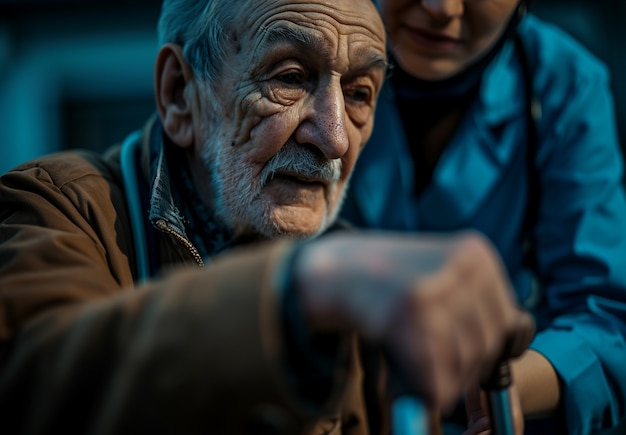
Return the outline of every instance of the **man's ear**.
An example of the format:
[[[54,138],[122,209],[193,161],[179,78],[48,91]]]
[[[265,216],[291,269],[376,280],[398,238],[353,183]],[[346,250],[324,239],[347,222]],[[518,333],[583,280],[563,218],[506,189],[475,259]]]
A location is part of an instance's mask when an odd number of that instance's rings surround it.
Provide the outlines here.
[[[189,148],[194,143],[193,117],[193,110],[192,103],[189,99],[190,94],[186,88],[192,86],[193,72],[191,68],[184,59],[180,45],[170,43],[162,46],[158,53],[155,68],[155,92],[157,107],[165,132],[174,143],[183,148]]]

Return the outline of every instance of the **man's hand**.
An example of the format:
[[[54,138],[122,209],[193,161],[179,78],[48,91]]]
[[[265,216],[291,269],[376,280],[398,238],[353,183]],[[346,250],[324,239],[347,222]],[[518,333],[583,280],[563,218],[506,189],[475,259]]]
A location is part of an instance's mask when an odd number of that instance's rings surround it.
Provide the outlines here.
[[[465,394],[465,406],[468,419],[468,428],[462,435],[478,435],[491,433],[492,429],[487,398],[487,393],[481,389],[477,381],[469,387]],[[524,432],[524,418],[521,406],[519,392],[514,380],[509,389],[510,407],[516,435],[522,435]]]
[[[328,236],[306,245],[298,258],[294,272],[295,283],[307,321],[313,331],[357,332],[363,339],[382,344],[415,391],[431,406],[445,411],[451,408],[470,382],[488,375],[502,356],[505,348],[511,356],[520,354],[531,340],[534,330],[532,318],[517,307],[497,254],[484,238],[474,233],[467,233],[451,236],[432,236],[368,232]]]

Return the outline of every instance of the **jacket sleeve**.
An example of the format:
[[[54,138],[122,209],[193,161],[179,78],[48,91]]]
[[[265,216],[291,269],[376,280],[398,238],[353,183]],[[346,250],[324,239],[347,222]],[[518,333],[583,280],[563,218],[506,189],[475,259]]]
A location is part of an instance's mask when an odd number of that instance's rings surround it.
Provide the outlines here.
[[[592,433],[615,424],[626,416],[626,204],[622,182],[622,157],[616,132],[614,109],[606,69],[590,56],[578,56],[580,63],[574,66],[565,60],[560,65],[560,75],[550,77],[539,71],[535,79],[543,86],[544,117],[541,134],[546,140],[540,145],[536,161],[541,182],[539,216],[535,231],[540,278],[544,288],[544,308],[538,313],[539,327],[544,329],[538,334],[531,347],[545,355],[555,368],[562,382],[562,397],[569,434]]]
[[[279,433],[299,433],[319,417],[328,417],[329,425],[338,420],[339,396],[348,375],[346,369],[335,372],[336,394],[316,406],[304,405],[295,397],[285,373],[285,353],[277,287],[281,266],[293,246],[286,242],[231,253],[220,258],[207,267],[181,266],[139,287],[133,288],[128,263],[115,240],[122,238],[113,210],[108,210],[111,192],[96,174],[81,174],[79,180],[61,184],[42,168],[35,166],[6,175],[0,185],[0,415],[4,432],[29,434],[52,433],[255,433],[269,430]],[[80,196],[82,188],[102,195],[89,199]]]

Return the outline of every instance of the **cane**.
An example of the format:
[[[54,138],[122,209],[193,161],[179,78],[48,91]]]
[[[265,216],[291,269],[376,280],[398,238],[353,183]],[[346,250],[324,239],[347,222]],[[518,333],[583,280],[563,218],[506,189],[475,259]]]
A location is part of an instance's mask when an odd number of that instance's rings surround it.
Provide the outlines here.
[[[391,435],[429,435],[429,417],[426,404],[415,395],[410,387],[405,373],[395,364],[395,360],[387,355],[387,360],[389,367],[388,389],[392,400],[391,405]]]
[[[511,384],[510,368],[507,359],[498,365],[490,377],[482,386],[487,393],[488,403],[491,419],[492,434],[497,435],[514,435],[514,425],[510,401],[509,388]],[[392,405],[392,435],[424,435],[429,434],[429,422],[427,409],[423,402],[413,395],[406,394],[396,397]]]
[[[396,398],[392,405],[392,415],[391,422],[393,435],[427,435],[429,430],[428,425],[428,417],[426,408],[422,401],[411,395],[403,395]]]
[[[496,368],[489,379],[484,383],[483,388],[487,393],[488,404],[490,413],[492,431],[494,435],[514,435],[514,426],[510,400],[509,388],[511,384],[511,378],[509,364],[507,360],[503,360]]]

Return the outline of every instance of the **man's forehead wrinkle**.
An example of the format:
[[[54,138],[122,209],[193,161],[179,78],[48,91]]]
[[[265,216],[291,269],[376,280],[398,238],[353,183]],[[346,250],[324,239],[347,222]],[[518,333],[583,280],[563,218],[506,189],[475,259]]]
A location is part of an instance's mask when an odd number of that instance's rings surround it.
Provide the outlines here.
[[[271,26],[270,28],[264,27],[261,29],[262,35],[259,48],[263,49],[271,47],[281,43],[294,43],[308,47],[318,51],[324,51],[328,49],[327,46],[328,41],[320,35],[315,35],[312,31],[307,31],[302,28],[293,26],[286,23],[279,23],[281,24]]]
[[[289,21],[273,22],[269,27],[265,27],[260,29],[262,35],[257,42],[257,49],[261,52],[281,44],[285,44],[300,45],[303,50],[312,50],[318,53],[324,53],[328,54],[340,49],[340,45],[323,36],[325,30],[332,32],[336,30],[330,26],[320,26],[320,23],[303,23],[296,25]],[[362,63],[366,66],[385,69],[387,66],[386,54],[382,40],[380,50],[377,50],[372,46],[370,38],[363,38],[361,34],[351,34],[346,36],[349,42],[348,44],[354,48],[354,52],[359,57],[366,58]],[[356,42],[363,42],[365,46],[355,46]]]
[[[247,18],[244,25],[249,29],[259,29],[271,27],[268,23],[277,19],[291,22],[295,25],[306,26],[312,24],[316,26],[326,21],[335,24],[335,28],[340,30],[349,28],[351,33],[360,33],[365,35],[369,38],[374,38],[384,46],[385,36],[382,23],[377,21],[378,12],[373,9],[372,16],[368,18],[361,10],[339,10],[330,6],[318,3],[297,3],[289,2],[263,10],[264,2],[260,2],[253,12],[246,14]]]
[[[367,38],[374,38],[383,45],[385,44],[385,31],[384,33],[382,22],[380,22],[380,26],[375,26],[375,20],[369,20],[363,17],[363,13],[359,12],[343,11],[343,14],[334,18],[339,25],[351,28],[349,37],[359,37],[363,36]],[[375,17],[379,16],[377,11]]]

